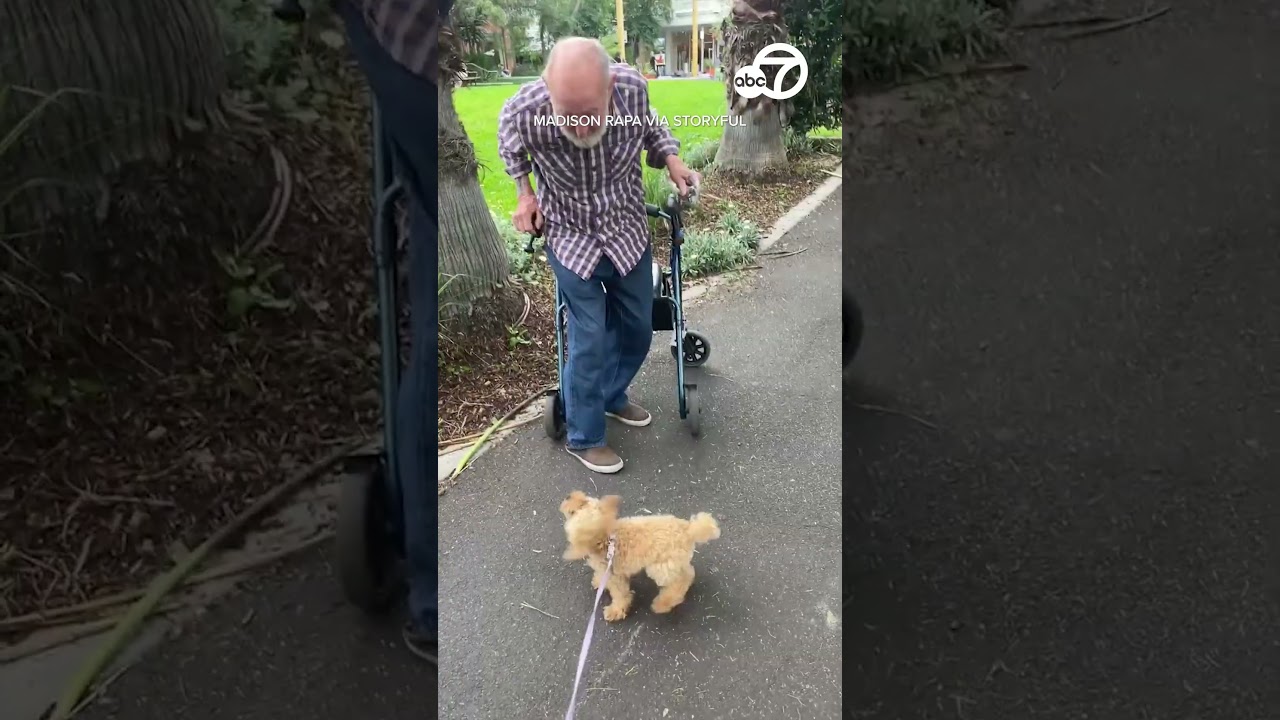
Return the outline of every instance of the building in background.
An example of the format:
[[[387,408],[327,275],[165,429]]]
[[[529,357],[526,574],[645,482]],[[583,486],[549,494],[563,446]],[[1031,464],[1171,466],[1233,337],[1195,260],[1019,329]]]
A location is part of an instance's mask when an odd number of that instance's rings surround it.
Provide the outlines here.
[[[665,25],[662,51],[665,55],[666,65],[659,73],[668,76],[689,76],[692,71],[690,51],[693,16],[693,0],[672,0],[672,16]],[[701,60],[698,67],[699,74],[705,76],[710,71],[718,75],[720,71],[720,60],[723,43],[720,31],[722,20],[729,15],[731,6],[728,0],[697,0],[697,18],[701,39],[699,45]]]

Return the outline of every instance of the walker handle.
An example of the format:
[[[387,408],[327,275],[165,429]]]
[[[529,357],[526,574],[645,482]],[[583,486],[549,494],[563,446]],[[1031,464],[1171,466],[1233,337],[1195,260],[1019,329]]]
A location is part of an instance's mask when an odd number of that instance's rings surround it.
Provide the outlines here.
[[[532,254],[536,252],[535,245],[535,241],[541,238],[542,234],[541,230],[535,230],[531,233],[529,233],[528,239],[524,248],[524,252]]]

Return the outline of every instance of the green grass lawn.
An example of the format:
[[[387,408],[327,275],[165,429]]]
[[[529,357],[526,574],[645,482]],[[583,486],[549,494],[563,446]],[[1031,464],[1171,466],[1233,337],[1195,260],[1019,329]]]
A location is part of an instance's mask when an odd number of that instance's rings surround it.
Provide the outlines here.
[[[516,206],[514,185],[497,153],[497,123],[502,104],[518,90],[519,83],[509,83],[458,88],[454,94],[455,106],[465,129],[475,148],[476,155],[481,165],[480,180],[487,201],[492,209],[501,215],[509,216]],[[724,85],[717,81],[691,81],[656,81],[649,84],[651,104],[659,114],[665,116],[722,116],[727,112]],[[723,127],[679,127],[671,126],[671,130],[686,149],[706,140],[719,140]],[[839,137],[840,133],[838,128],[818,131],[814,135]]]

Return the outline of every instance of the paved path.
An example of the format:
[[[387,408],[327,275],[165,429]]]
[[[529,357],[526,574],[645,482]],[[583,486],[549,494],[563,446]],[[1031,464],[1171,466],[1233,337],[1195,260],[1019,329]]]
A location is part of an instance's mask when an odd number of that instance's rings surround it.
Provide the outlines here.
[[[598,624],[579,719],[831,718],[838,712],[840,669],[839,360],[837,352],[840,200],[833,197],[785,241],[805,253],[775,261],[740,285],[718,289],[693,306],[694,323],[715,342],[714,357],[698,381],[708,400],[704,437],[694,442],[674,415],[672,362],[665,345],[656,342],[649,366],[637,384],[636,397],[658,413],[654,427],[614,433],[630,466],[614,478],[593,478],[534,429],[504,441],[482,457],[441,500],[446,671],[440,677],[402,650],[394,621],[372,622],[343,603],[325,553],[319,552],[229,598],[111,685],[104,700],[79,716],[88,720],[352,720],[419,720],[434,716],[440,684],[439,717],[454,720],[558,718],[565,712],[577,654],[593,597],[586,568],[561,561],[562,535],[557,505],[572,488],[621,493],[624,512],[714,512],[725,533],[694,558],[700,575],[685,605],[669,616],[655,616],[646,609],[652,586],[637,582],[637,611],[620,625]],[[521,607],[522,601],[558,618]]]
[[[373,622],[343,602],[324,548],[305,557],[276,576],[258,580],[214,608],[207,616],[191,621],[181,635],[154,650],[107,689],[102,700],[77,716],[77,720],[420,720],[435,716],[437,681],[434,669],[412,657],[401,645],[398,625],[391,620]]]
[[[839,367],[840,199],[833,196],[784,240],[791,249],[808,248],[803,254],[768,262],[743,285],[718,289],[691,308],[691,324],[711,338],[714,356],[696,379],[707,403],[702,438],[690,438],[675,411],[674,362],[660,339],[635,386],[634,399],[655,412],[655,425],[641,430],[611,426],[610,437],[629,465],[614,477],[594,476],[534,429],[493,448],[441,502],[443,665],[440,679],[441,717],[456,720],[563,718],[593,596],[589,569],[560,559],[564,546],[558,503],[573,489],[623,496],[622,514],[711,512],[720,520],[723,538],[701,547],[694,561],[699,575],[686,603],[669,616],[656,616],[647,609],[655,588],[646,580],[637,581],[635,611],[618,625],[598,624],[577,716],[583,720],[671,720],[731,718],[832,718],[838,714],[841,676]],[[556,617],[522,607],[524,602]]]
[[[1031,71],[1018,78],[992,123],[964,134],[879,149],[845,190],[852,235],[843,261],[866,306],[867,345],[845,398],[846,579],[853,598],[847,617],[845,693],[848,716],[865,719],[1254,720],[1280,717],[1280,281],[1280,7],[1260,0],[1182,0],[1165,18],[1116,34],[1029,50]],[[892,406],[936,423],[937,432],[907,418],[857,409],[855,403]],[[1107,12],[1124,14],[1140,3],[1112,3]]]

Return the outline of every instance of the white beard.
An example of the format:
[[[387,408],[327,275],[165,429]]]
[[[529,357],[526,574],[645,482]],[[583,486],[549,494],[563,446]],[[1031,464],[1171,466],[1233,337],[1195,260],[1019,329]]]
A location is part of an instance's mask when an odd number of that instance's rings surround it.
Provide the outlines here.
[[[559,125],[558,128],[561,133],[571,144],[580,149],[592,149],[600,144],[608,128],[608,118],[602,118],[600,126],[593,128],[591,133],[585,137],[580,137],[574,134],[573,129],[567,125]],[[614,105],[611,100],[608,104],[610,114],[614,111]],[[559,113],[553,102],[553,111]]]
[[[573,130],[567,126],[559,126],[560,133],[572,144],[581,149],[591,149],[600,144],[608,127],[603,125],[601,127],[593,129],[592,133],[585,137],[580,137],[574,134]]]

